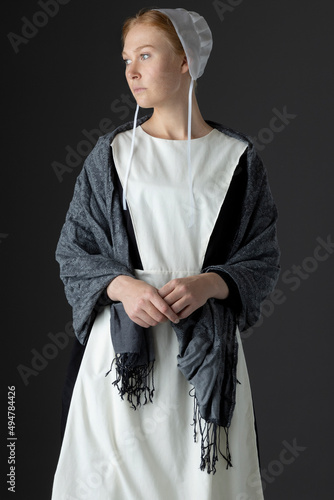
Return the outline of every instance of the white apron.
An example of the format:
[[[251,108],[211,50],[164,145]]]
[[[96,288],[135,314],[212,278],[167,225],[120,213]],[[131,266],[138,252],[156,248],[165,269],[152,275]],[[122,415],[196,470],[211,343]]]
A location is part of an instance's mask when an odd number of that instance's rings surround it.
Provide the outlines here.
[[[74,389],[62,446],[53,486],[52,500],[263,500],[258,461],[251,392],[242,346],[238,330],[239,352],[238,360],[236,404],[229,433],[229,441],[233,467],[226,470],[226,461],[219,455],[215,475],[200,470],[200,434],[196,443],[193,438],[193,398],[188,395],[192,387],[177,368],[178,341],[170,323],[164,323],[152,328],[155,353],[154,379],[155,387],[153,401],[134,411],[126,400],[122,400],[112,382],[115,378],[114,370],[105,378],[115,354],[111,342],[109,321],[111,312],[107,306],[97,316],[89,337]],[[174,278],[200,273],[209,240],[236,166],[246,145],[215,130],[203,137],[191,141],[195,206],[195,225],[188,228],[191,211],[188,183],[187,158],[187,141],[166,140],[151,137],[139,125],[136,135],[136,143],[128,182],[127,199],[139,252],[144,270],[136,270],[137,277],[158,288]],[[111,146],[120,181],[123,185],[131,140],[132,130],[117,134]],[[225,434],[221,432],[221,450],[225,449]]]

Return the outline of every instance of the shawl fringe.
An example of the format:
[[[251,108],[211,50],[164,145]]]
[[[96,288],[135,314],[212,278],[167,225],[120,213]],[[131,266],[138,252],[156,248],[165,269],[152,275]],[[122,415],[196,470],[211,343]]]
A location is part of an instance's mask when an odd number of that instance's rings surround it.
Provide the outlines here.
[[[134,360],[135,356],[132,356],[127,353],[122,354],[116,354],[116,355],[112,362],[109,370],[105,376],[107,376],[112,371],[112,367],[115,362],[116,374],[116,379],[112,382],[114,386],[116,386],[121,397],[123,400],[125,395],[132,408],[135,410],[139,407],[153,401],[153,397],[155,389],[154,382],[154,361],[152,361],[147,365],[136,366]]]
[[[189,393],[190,396],[194,398],[193,426],[194,428],[194,442],[197,442],[197,425],[201,436],[201,456],[200,469],[205,472],[205,469],[209,475],[211,473],[216,474],[216,463],[218,460],[219,454],[223,457],[226,462],[226,469],[233,467],[232,463],[232,459],[229,447],[228,427],[222,427],[216,422],[205,421],[201,416],[197,399],[193,388]],[[225,454],[220,450],[221,434],[221,429],[224,430],[226,438],[226,445]]]
[[[112,383],[117,389],[123,401],[125,396],[131,407],[135,410],[141,406],[149,402],[153,403],[153,398],[155,389],[154,382],[154,361],[150,362],[149,365],[136,366],[129,362],[130,355],[126,354],[116,354],[109,369],[104,376],[108,376],[115,364],[116,378]],[[201,438],[201,454],[200,469],[209,473],[216,474],[216,464],[220,454],[226,462],[226,469],[233,467],[232,463],[232,459],[229,447],[229,431],[228,427],[222,427],[216,422],[207,421],[202,418],[195,392],[195,388],[192,388],[188,395],[194,398],[193,425],[193,429],[194,442],[197,442],[197,435],[199,430]],[[221,438],[221,429],[225,431],[226,442],[225,455],[221,450],[220,446]]]

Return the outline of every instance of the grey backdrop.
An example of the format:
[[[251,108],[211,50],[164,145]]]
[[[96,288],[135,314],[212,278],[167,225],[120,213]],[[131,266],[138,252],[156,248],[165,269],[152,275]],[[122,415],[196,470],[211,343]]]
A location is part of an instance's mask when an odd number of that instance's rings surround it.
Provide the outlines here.
[[[156,0],[155,7],[182,7],[200,12],[207,20],[213,33],[214,47],[205,73],[198,83],[198,98],[203,115],[254,137],[267,168],[273,193],[279,209],[279,238],[282,251],[282,272],[275,292],[264,304],[262,321],[243,337],[253,392],[258,423],[266,500],[297,499],[332,499],[332,379],[331,360],[333,344],[332,312],[333,244],[332,192],[333,188],[332,154],[333,68],[330,50],[334,6],[332,2],[247,0],[165,2]],[[13,498],[6,485],[10,449],[7,445],[7,386],[16,385],[16,499],[45,500],[49,498],[60,445],[61,391],[72,342],[70,326],[71,312],[66,302],[54,257],[56,243],[71,198],[75,180],[84,160],[99,135],[132,118],[134,105],[123,74],[123,64],[120,58],[120,27],[125,18],[148,4],[129,0],[125,2],[63,0],[6,2],[6,16],[1,16],[5,65],[2,74],[2,104],[1,219],[0,223],[2,378],[1,388],[2,482],[1,498]]]

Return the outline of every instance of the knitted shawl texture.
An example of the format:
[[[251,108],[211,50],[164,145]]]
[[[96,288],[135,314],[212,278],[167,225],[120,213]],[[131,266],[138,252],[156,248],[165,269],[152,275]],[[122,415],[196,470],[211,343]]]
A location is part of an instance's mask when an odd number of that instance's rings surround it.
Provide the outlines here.
[[[279,250],[276,231],[277,211],[268,183],[267,173],[252,144],[246,137],[217,123],[208,121],[210,125],[226,135],[247,143],[246,160],[243,166],[236,169],[234,176],[243,175],[246,180],[238,217],[233,228],[233,236],[228,240],[220,239],[222,260],[202,269],[202,272],[216,272],[223,276],[227,276],[237,290],[240,300],[240,308],[232,307],[228,301],[211,299],[187,318],[172,326],[179,342],[178,367],[193,387],[194,407],[194,437],[196,440],[196,422],[198,422],[201,435],[201,469],[214,473],[219,451],[227,462],[227,466],[231,464],[227,438],[225,455],[219,448],[220,427],[224,429],[227,437],[235,404],[237,355],[236,326],[242,332],[256,323],[260,316],[260,304],[274,288],[279,274]],[[140,395],[147,390],[147,380],[154,357],[149,329],[144,329],[133,323],[127,316],[121,303],[113,303],[106,294],[106,287],[118,275],[136,276],[130,259],[129,244],[120,197],[115,180],[116,172],[110,144],[117,133],[129,130],[134,122],[128,122],[100,138],[86,159],[83,168],[77,178],[73,195],[56,250],[56,258],[60,266],[60,276],[64,284],[66,297],[73,310],[73,327],[77,337],[82,344],[86,344],[93,322],[101,307],[111,305],[111,335],[115,352],[118,378],[115,382],[122,398],[127,393],[128,399],[134,408],[141,405]],[[138,120],[138,125],[147,120],[146,116]],[[152,401],[153,392],[151,387],[148,400]]]

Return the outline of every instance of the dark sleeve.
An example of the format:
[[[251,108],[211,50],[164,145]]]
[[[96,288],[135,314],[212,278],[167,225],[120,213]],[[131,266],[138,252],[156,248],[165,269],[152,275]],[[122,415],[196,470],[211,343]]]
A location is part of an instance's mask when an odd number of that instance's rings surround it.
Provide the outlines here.
[[[237,181],[238,177],[246,175],[246,186],[240,207],[234,207],[239,215],[232,235],[227,231],[219,236],[223,238],[220,254],[225,254],[227,244],[228,254],[226,260],[218,259],[214,263],[203,269],[203,272],[220,272],[227,273],[234,281],[237,286],[241,301],[241,309],[238,315],[238,322],[239,330],[243,331],[254,325],[261,315],[261,303],[274,289],[277,282],[280,270],[280,251],[277,238],[277,224],[278,212],[270,188],[267,172],[254,147],[250,145],[247,149],[246,170],[238,168],[234,180]],[[235,221],[235,212],[231,216]],[[226,236],[226,245],[223,244]],[[230,221],[226,222],[232,227]],[[235,193],[241,198],[241,194]]]
[[[77,178],[73,195],[60,236],[56,250],[56,258],[60,267],[60,276],[63,282],[67,299],[72,308],[73,326],[75,333],[82,344],[86,343],[89,334],[94,320],[99,309],[111,301],[106,294],[106,288],[111,281],[119,275],[134,276],[129,254],[128,240],[122,219],[121,206],[112,178],[112,167],[109,141],[102,136],[84,162],[84,166]]]
[[[224,272],[216,270],[215,272],[225,281],[229,289],[229,295],[224,301],[225,304],[231,307],[238,313],[241,309],[241,299],[239,291],[237,286],[235,282],[232,277],[228,274]]]

